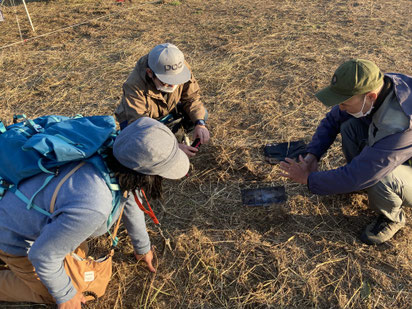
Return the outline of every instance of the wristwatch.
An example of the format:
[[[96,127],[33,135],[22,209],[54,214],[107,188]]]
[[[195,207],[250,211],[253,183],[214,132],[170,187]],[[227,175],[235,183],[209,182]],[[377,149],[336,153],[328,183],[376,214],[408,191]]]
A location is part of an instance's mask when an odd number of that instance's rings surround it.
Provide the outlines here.
[[[199,125],[206,126],[205,120],[201,119],[197,119],[199,120],[196,120],[195,125]]]

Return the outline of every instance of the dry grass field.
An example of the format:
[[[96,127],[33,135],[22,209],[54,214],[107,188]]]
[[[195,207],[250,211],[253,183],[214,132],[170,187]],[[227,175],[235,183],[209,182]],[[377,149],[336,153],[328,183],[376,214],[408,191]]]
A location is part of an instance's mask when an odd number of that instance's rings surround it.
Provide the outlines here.
[[[353,57],[374,60],[384,72],[412,73],[412,4],[410,0],[233,0],[127,1],[122,5],[116,5],[114,0],[27,1],[36,32],[32,32],[21,1],[15,0],[16,7],[7,0],[2,8],[5,18],[0,24],[0,118],[9,123],[13,114],[24,113],[33,117],[45,114],[82,115],[112,114],[122,95],[121,86],[139,58],[160,42],[173,42],[184,52],[202,89],[202,98],[209,112],[209,127],[213,138],[192,161],[193,169],[185,180],[166,182],[164,201],[152,203],[162,226],[162,234],[148,218],[149,233],[156,251],[157,274],[152,274],[136,262],[125,229],[120,233],[120,244],[114,258],[114,274],[106,295],[97,301],[87,304],[87,308],[344,308],[412,308],[412,210],[407,208],[409,223],[390,243],[379,246],[366,246],[357,239],[363,227],[375,216],[368,208],[367,196],[364,192],[335,196],[315,196],[305,186],[292,183],[279,175],[279,168],[264,161],[262,147],[266,143],[299,140],[309,141],[318,123],[327,111],[314,97],[314,92],[329,83],[332,73],[340,63]],[[286,204],[262,208],[249,208],[242,205],[240,189],[284,184],[288,195]],[[338,139],[321,162],[321,169],[336,168],[344,163]],[[96,244],[99,251],[107,241],[101,238]],[[25,43],[21,43],[16,14]]]

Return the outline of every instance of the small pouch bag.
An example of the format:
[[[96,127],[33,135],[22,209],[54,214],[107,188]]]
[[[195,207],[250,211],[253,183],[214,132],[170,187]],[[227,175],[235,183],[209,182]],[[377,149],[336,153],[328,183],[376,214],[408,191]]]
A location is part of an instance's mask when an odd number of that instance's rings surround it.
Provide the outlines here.
[[[112,274],[112,262],[113,250],[107,255],[96,260],[89,256],[82,256],[80,246],[75,251],[69,254],[65,257],[64,264],[67,273],[71,279],[73,284],[77,291],[81,291],[86,298],[86,301],[93,300],[104,295]]]

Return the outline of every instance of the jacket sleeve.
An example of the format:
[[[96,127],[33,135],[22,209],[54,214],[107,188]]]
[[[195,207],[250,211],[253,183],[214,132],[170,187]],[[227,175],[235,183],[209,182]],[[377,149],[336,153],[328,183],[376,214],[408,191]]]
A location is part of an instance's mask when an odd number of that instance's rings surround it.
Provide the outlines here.
[[[184,84],[181,96],[181,103],[182,101],[184,111],[189,115],[190,119],[194,122],[199,119],[205,119],[205,109],[203,104],[200,99],[200,89],[197,82],[192,73],[192,76],[190,80]]]
[[[150,239],[146,229],[145,216],[136,203],[132,194],[129,194],[129,197],[126,201],[124,212],[123,221],[131,240],[135,253],[140,254],[145,254],[150,250],[151,246]],[[142,200],[138,194],[140,201]]]
[[[28,257],[35,269],[37,274],[42,282],[47,288],[49,292],[55,299],[58,305],[73,298],[77,292],[71,282],[70,277],[66,274],[63,262],[66,255],[73,251],[100,227],[105,225],[107,218],[101,213],[87,209],[77,207],[62,212],[50,223],[45,226],[40,235],[35,241],[30,249]]]
[[[145,95],[143,90],[139,89],[133,84],[126,81],[123,85],[123,94],[120,105],[117,108],[115,112],[116,117],[119,123],[126,121],[128,125],[129,124],[141,117],[146,116],[150,117]]]
[[[311,173],[308,178],[308,188],[313,193],[323,195],[331,194],[348,193],[364,189],[374,185],[380,180],[391,172],[398,166],[402,164],[412,157],[412,130],[409,129],[406,131],[391,135],[375,143],[372,147],[366,146],[359,155],[354,158],[350,163],[337,169]]]
[[[65,271],[63,262],[66,255],[75,250],[83,241],[92,236],[96,236],[106,232],[107,222],[112,206],[112,195],[105,182],[91,165],[87,164],[66,181],[60,189],[56,202],[56,208],[48,222],[42,229],[29,250],[28,257],[42,282],[59,305],[73,298],[77,292]],[[41,205],[49,205],[51,193],[55,190],[51,187],[46,187],[47,194],[40,194],[37,198]],[[63,177],[63,171],[59,177]]]
[[[318,160],[325,154],[328,149],[334,141],[336,137],[340,132],[340,127],[343,122],[349,119],[350,115],[345,112],[340,110],[338,106],[334,106],[326,115],[324,119],[320,123],[315,133],[312,138],[312,140],[307,147],[307,152],[315,155]]]

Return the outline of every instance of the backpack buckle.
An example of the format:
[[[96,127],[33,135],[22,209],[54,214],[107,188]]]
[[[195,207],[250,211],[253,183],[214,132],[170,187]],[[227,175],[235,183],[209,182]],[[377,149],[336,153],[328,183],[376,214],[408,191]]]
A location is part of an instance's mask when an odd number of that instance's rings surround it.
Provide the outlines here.
[[[5,180],[1,178],[0,179],[0,199],[5,195],[6,191],[10,188],[10,184]]]
[[[5,188],[6,188],[6,189],[10,187],[10,184],[4,179],[0,177],[0,187]]]

